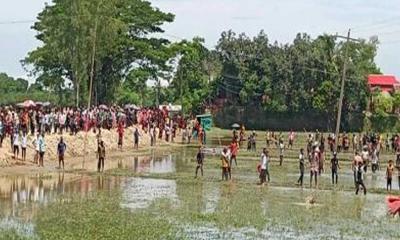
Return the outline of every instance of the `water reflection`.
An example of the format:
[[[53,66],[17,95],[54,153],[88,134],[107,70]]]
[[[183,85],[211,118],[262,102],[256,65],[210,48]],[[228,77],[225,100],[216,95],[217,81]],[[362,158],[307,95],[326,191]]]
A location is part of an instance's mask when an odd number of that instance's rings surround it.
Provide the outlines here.
[[[134,173],[170,173],[176,171],[176,156],[171,154],[163,155],[158,155],[153,152],[147,156],[135,156],[126,160],[121,160],[118,164],[118,169],[132,169]]]
[[[78,194],[83,197],[92,191],[101,190],[110,190],[121,185],[121,178],[116,177],[112,178],[106,178],[102,176],[93,177],[81,175],[77,175],[58,173],[59,174],[47,175],[38,174],[31,176],[6,176],[0,177],[0,215],[3,217],[15,217],[30,220],[36,213],[40,206],[45,205],[54,200],[60,195],[67,197],[73,194]]]
[[[0,216],[2,219],[15,218],[26,220],[31,220],[41,206],[44,206],[53,201],[59,196],[67,197],[78,194],[83,197],[94,191],[98,191],[102,190],[107,191],[124,186],[123,182],[126,179],[122,177],[109,177],[102,175],[94,176],[70,174],[60,172],[52,174],[21,175],[3,176],[0,177]],[[146,156],[136,156],[132,158],[118,159],[118,168],[124,168],[131,169],[136,173],[166,173],[175,171],[175,156],[169,155],[161,155],[154,152],[150,155]],[[154,185],[156,190],[168,186],[169,182],[167,185]],[[173,185],[171,185],[171,191],[173,192]],[[170,193],[166,192],[164,195]]]

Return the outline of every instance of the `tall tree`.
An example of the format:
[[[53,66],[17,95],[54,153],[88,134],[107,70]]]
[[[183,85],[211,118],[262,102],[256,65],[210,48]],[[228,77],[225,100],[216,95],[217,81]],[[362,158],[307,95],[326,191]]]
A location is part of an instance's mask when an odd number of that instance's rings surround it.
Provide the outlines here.
[[[172,22],[174,18],[173,14],[165,13],[154,7],[148,2],[143,0],[53,0],[52,5],[47,5],[39,15],[38,20],[32,28],[38,32],[36,38],[42,42],[41,46],[29,53],[23,64],[31,64],[34,68],[33,73],[37,75],[47,74],[57,79],[59,87],[68,79],[73,83],[76,94],[76,103],[80,105],[81,101],[91,96],[91,103],[112,102],[121,83],[132,70],[148,64],[159,65],[160,61],[155,61],[162,50],[170,43],[165,39],[153,37],[155,33],[163,32],[161,26],[166,22]]]

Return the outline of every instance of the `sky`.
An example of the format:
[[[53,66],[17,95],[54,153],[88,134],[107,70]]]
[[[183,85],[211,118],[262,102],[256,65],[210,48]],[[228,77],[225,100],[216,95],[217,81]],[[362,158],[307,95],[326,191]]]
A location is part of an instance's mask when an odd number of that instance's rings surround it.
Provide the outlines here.
[[[212,48],[216,45],[222,31],[231,29],[238,33],[244,32],[251,37],[263,30],[268,35],[270,40],[285,43],[292,41],[298,32],[305,32],[314,37],[324,33],[345,35],[349,27],[353,38],[367,38],[376,35],[381,43],[375,60],[384,74],[394,74],[400,79],[400,31],[400,7],[399,0],[387,0],[383,1],[373,0],[246,0],[150,0],[156,8],[175,14],[175,21],[164,26],[166,37],[173,41],[177,41],[183,38],[190,39],[196,36],[202,36],[206,41],[207,47]],[[20,60],[24,58],[29,51],[34,49],[41,44],[35,38],[35,32],[30,28],[33,22],[17,23],[9,23],[15,21],[26,21],[35,20],[37,15],[50,0],[13,0],[2,4],[0,11],[0,72],[5,72],[14,77],[27,77],[28,74],[21,65]]]

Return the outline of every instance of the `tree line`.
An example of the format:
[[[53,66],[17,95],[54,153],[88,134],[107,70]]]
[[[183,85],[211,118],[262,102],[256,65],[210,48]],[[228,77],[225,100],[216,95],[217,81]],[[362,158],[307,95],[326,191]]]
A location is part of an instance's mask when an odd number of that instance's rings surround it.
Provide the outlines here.
[[[334,36],[325,34],[313,38],[305,33],[298,33],[292,42],[283,44],[271,41],[264,31],[253,37],[229,31],[222,32],[215,49],[208,49],[201,37],[173,43],[163,37],[163,25],[174,21],[174,15],[162,11],[144,0],[53,0],[52,4],[45,6],[32,28],[37,32],[36,38],[41,42],[40,46],[27,54],[22,64],[34,68],[31,72],[36,78],[35,85],[58,96],[54,101],[62,101],[77,105],[108,103],[134,103],[147,106],[168,103],[182,104],[186,113],[197,113],[220,102],[230,106],[256,106],[266,111],[277,112],[313,112],[330,113],[335,116],[340,87],[340,80],[344,58],[344,51],[347,47],[349,64],[347,74],[343,112],[360,112],[364,111],[370,98],[366,78],[368,74],[381,73],[374,61],[377,51],[378,43],[376,39],[345,43]]]

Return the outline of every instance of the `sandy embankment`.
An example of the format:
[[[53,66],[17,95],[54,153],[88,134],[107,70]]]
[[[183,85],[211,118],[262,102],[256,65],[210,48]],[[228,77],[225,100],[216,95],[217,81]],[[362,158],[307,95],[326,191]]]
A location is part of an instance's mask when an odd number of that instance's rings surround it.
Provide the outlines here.
[[[60,138],[62,135],[67,146],[67,150],[65,154],[65,170],[77,169],[81,166],[83,160],[88,164],[95,166],[96,159],[97,143],[96,134],[91,131],[87,133],[83,132],[78,133],[76,136],[72,136],[68,133],[64,133],[63,135],[56,134],[46,135],[45,137],[47,149],[45,155],[44,168],[39,168],[33,162],[35,151],[33,143],[34,139],[33,135],[28,137],[28,144],[26,161],[21,161],[21,151],[18,160],[13,159],[13,155],[10,144],[10,138],[8,137],[4,140],[2,148],[0,148],[0,173],[18,173],[43,172],[55,171],[57,166],[58,168],[57,145]],[[102,139],[106,147],[108,157],[109,155],[118,151],[118,134],[115,129],[110,130],[110,131],[102,129]],[[124,144],[123,151],[133,150],[133,133],[136,126],[126,129],[124,136]],[[150,147],[150,139],[149,134],[144,132],[138,126],[141,136],[140,141],[139,150],[143,150]],[[166,141],[157,139],[157,145],[166,145]],[[180,142],[181,137],[177,136],[175,141]],[[84,168],[89,167],[85,165]]]

